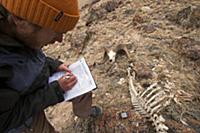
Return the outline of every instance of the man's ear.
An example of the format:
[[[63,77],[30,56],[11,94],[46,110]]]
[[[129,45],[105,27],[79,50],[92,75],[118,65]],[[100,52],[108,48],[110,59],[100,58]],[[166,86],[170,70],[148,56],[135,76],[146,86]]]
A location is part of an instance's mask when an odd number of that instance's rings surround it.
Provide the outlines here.
[[[9,17],[9,22],[13,23],[16,27],[17,26],[23,25],[23,20],[22,20],[19,18],[11,14]]]
[[[31,28],[29,22],[27,22],[27,21],[13,15],[10,15],[9,20],[11,23],[15,25],[17,31],[21,33],[26,33],[31,32],[32,29]]]

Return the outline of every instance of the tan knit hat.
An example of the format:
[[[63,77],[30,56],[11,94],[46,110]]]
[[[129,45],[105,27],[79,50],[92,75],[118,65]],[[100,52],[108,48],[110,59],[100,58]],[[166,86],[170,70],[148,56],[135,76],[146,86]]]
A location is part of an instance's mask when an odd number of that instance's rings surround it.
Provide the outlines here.
[[[73,29],[78,21],[79,17],[79,13],[78,2],[77,0],[0,0],[0,4],[2,4],[7,10],[15,15],[24,19],[30,22],[38,25],[42,27],[49,28],[57,32],[62,33],[66,32]]]

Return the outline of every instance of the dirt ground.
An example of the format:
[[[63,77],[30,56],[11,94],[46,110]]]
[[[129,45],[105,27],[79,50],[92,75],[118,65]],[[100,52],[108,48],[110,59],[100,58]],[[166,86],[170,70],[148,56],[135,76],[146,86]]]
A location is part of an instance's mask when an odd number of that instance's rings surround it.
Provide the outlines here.
[[[65,133],[152,133],[156,132],[151,122],[144,118],[135,111],[131,102],[131,98],[128,87],[129,86],[127,72],[127,68],[131,63],[136,73],[136,82],[141,85],[144,89],[156,82],[161,83],[173,83],[174,85],[171,91],[178,92],[175,99],[171,101],[170,105],[160,112],[165,119],[165,125],[169,127],[168,133],[200,133],[200,40],[200,0],[136,0],[93,0],[92,4],[87,5],[82,8],[80,21],[74,30],[66,34],[63,42],[47,46],[44,49],[49,56],[60,59],[69,64],[75,62],[79,57],[84,56],[89,65],[98,87],[94,92],[93,97],[93,104],[102,106],[104,113],[102,117],[95,119],[90,118],[86,119],[81,119],[73,116],[71,104],[66,102],[61,103],[53,107],[49,107],[46,111],[48,118],[58,131]],[[107,53],[112,50],[117,53],[115,60],[108,60]],[[128,113],[128,117],[123,119],[119,115],[124,112]]]

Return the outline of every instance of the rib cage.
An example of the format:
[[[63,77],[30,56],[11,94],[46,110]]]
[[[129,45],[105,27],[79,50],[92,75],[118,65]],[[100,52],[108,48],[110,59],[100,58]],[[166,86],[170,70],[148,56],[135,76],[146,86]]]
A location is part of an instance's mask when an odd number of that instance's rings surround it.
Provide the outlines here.
[[[161,110],[165,108],[170,102],[170,98],[167,96],[165,91],[159,86],[155,83],[153,84],[144,91],[140,93],[138,93],[136,88],[133,83],[134,78],[135,80],[135,75],[131,75],[131,68],[128,68],[129,85],[129,89],[131,96],[131,100],[133,105],[138,113],[144,117],[145,117],[152,121],[157,133],[167,133],[168,127],[164,124],[165,120],[162,116],[163,115],[158,114]]]

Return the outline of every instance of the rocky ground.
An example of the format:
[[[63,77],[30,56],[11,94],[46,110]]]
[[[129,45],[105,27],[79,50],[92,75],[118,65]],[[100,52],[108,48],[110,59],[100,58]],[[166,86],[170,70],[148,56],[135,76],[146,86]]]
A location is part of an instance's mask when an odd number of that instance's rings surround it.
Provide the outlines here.
[[[102,106],[104,110],[104,114],[102,117],[95,119],[90,118],[86,119],[81,119],[74,116],[72,112],[70,103],[64,102],[53,107],[48,108],[46,112],[49,119],[58,130],[63,133],[152,133],[156,132],[152,122],[144,118],[135,111],[131,101],[131,97],[129,91],[129,85],[127,73],[127,68],[131,65],[136,74],[136,81],[143,89],[148,88],[152,83],[165,84],[173,84],[170,90],[174,95],[169,105],[160,112],[165,119],[165,125],[169,127],[168,133],[200,133],[200,66],[200,0],[136,0],[93,0],[93,3],[82,8],[81,13],[81,18],[75,30],[66,34],[63,43],[46,46],[44,49],[49,56],[60,59],[69,64],[75,62],[79,57],[84,56],[88,63],[92,73],[97,83],[98,89],[94,91],[93,98],[93,103]],[[110,51],[114,51],[117,56],[111,57],[107,56]],[[128,118],[121,118],[120,114],[124,112],[128,114]]]

